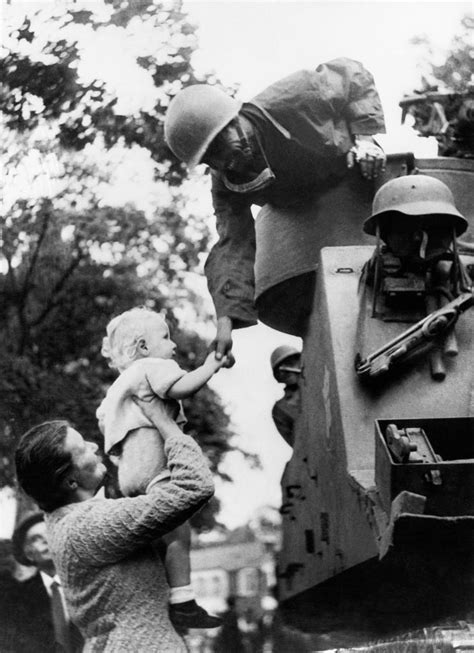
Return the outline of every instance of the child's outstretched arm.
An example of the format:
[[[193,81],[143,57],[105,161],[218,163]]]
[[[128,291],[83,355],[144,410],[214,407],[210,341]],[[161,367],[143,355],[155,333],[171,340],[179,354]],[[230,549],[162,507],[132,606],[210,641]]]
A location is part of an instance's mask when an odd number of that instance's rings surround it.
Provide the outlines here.
[[[190,396],[196,392],[209,381],[210,378],[222,367],[226,364],[226,358],[219,360],[216,359],[214,350],[207,357],[203,365],[190,372],[187,373],[174,383],[168,390],[166,394],[170,398],[179,400]]]

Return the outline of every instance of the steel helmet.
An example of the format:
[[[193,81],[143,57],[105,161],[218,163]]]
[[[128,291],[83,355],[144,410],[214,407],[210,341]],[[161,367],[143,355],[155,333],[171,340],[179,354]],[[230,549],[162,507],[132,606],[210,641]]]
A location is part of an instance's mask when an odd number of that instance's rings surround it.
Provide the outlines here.
[[[372,235],[376,234],[376,224],[378,219],[393,212],[401,213],[406,215],[417,216],[443,215],[451,218],[451,222],[456,228],[456,235],[462,234],[468,228],[468,221],[459,213],[454,204],[454,198],[449,188],[441,181],[433,177],[425,175],[408,175],[393,179],[384,184],[376,193],[373,203],[373,214],[364,221],[364,232]]]
[[[302,353],[294,347],[289,345],[281,345],[274,350],[271,355],[270,359],[270,363],[273,371],[275,371],[275,368],[279,365],[286,359],[292,356],[298,355],[298,356]]]
[[[170,103],[164,120],[164,133],[166,142],[173,153],[191,169],[200,163],[201,159],[212,141],[217,135],[232,119],[236,117],[241,107],[242,103],[231,97],[218,87],[204,84],[198,84],[186,87],[176,95]]]

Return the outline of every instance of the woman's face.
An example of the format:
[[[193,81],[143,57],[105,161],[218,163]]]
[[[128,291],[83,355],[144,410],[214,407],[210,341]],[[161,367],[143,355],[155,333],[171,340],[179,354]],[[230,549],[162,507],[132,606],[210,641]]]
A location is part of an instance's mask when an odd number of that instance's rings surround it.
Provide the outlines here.
[[[95,492],[101,484],[106,473],[106,469],[101,457],[98,453],[98,445],[92,442],[84,440],[81,434],[69,426],[64,443],[65,452],[69,453],[71,458],[72,470],[72,476],[81,489],[88,490]]]

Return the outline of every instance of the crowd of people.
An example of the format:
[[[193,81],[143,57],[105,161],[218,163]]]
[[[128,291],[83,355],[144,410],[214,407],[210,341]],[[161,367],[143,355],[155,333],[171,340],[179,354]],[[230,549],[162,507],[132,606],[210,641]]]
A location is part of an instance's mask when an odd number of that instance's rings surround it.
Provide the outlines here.
[[[202,366],[187,374],[172,360],[175,348],[165,321],[154,312],[135,307],[110,322],[102,352],[119,374],[98,410],[98,423],[104,437],[104,452],[117,466],[121,498],[105,498],[100,492],[106,472],[102,453],[66,420],[49,421],[32,427],[20,440],[16,452],[16,468],[19,485],[41,510],[18,524],[14,538],[16,558],[37,570],[27,581],[12,581],[11,600],[1,602],[2,618],[7,624],[1,651],[54,651],[178,653],[187,649],[182,635],[189,628],[221,628],[215,642],[225,651],[256,651],[262,628],[251,619],[238,621],[231,605],[223,618],[209,614],[196,603],[190,580],[188,519],[211,498],[215,489],[207,460],[193,439],[183,433],[184,416],[179,400],[194,395],[220,368],[233,366],[232,330],[257,323],[254,296],[255,227],[250,208],[255,203],[271,211],[307,204],[321,224],[321,240],[314,248],[338,243],[325,239],[325,219],[315,208],[319,196],[338,185],[359,167],[362,183],[368,183],[384,169],[385,155],[373,137],[385,130],[381,105],[371,74],[359,63],[343,57],[276,82],[251,101],[242,104],[211,85],[196,85],[183,89],[171,102],[165,120],[165,138],[172,152],[190,168],[203,162],[211,168],[212,190],[219,239],[207,259],[206,274],[216,310],[217,330],[211,351]],[[299,409],[300,351],[290,349],[275,356],[272,363],[276,380],[285,385],[285,393],[272,415],[282,436],[292,446],[294,421]]]

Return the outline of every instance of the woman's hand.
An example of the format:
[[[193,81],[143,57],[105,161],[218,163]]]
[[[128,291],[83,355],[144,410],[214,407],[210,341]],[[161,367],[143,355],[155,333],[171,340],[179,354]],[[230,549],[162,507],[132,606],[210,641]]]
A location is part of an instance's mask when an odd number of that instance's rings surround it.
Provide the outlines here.
[[[165,401],[160,398],[156,397],[150,401],[141,399],[134,395],[133,400],[140,408],[144,414],[150,421],[153,425],[160,433],[164,440],[173,435],[179,434],[182,435],[182,432],[177,425],[175,421],[176,414],[177,402],[169,400]]]

